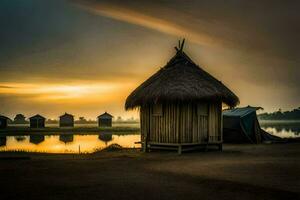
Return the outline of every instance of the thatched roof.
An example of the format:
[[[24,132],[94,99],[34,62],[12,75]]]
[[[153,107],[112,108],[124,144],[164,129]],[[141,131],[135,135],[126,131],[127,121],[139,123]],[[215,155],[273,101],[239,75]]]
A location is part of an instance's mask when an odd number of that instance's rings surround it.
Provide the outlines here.
[[[210,101],[220,100],[231,107],[236,106],[239,102],[239,98],[221,82],[216,79],[193,62],[182,50],[182,45],[180,49],[176,48],[177,51],[175,56],[162,68],[143,83],[130,94],[127,98],[125,105],[126,110],[135,108],[136,107],[149,104],[153,104],[165,102]]]

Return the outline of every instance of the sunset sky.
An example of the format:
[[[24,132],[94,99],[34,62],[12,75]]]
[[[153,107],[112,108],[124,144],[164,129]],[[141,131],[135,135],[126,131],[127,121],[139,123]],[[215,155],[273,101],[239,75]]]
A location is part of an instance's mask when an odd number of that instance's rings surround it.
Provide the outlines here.
[[[19,112],[29,116],[39,113],[49,118],[56,118],[65,112],[73,113],[76,118],[83,116],[89,119],[94,119],[105,110],[115,116],[130,117],[138,117],[137,111],[125,112],[124,107],[125,99],[139,84],[166,64],[172,55],[179,39],[186,38],[185,52],[200,66],[225,84],[240,98],[241,106],[250,105],[263,107],[267,113],[281,108],[285,110],[300,107],[300,44],[300,1],[292,0],[283,1],[277,0],[242,1],[232,0],[225,1],[215,0],[159,0],[155,1],[131,0],[73,0],[0,0],[0,114],[12,117]]]

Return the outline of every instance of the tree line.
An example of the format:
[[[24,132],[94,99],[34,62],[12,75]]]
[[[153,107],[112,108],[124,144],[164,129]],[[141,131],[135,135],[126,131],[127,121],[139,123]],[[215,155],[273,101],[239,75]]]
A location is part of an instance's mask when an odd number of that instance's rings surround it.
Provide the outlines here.
[[[278,111],[271,113],[262,113],[258,115],[258,118],[262,120],[300,120],[300,107],[297,108],[290,111],[284,111],[283,113],[281,109],[278,110]]]

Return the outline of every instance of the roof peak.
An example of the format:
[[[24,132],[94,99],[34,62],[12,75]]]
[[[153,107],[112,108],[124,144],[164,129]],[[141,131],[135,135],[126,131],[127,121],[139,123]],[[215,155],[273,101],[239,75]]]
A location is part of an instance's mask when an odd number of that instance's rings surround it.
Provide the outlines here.
[[[132,109],[136,107],[159,102],[196,101],[213,101],[211,100],[222,101],[232,107],[236,106],[239,102],[239,98],[222,83],[199,66],[183,51],[184,43],[184,39],[181,43],[179,40],[179,46],[175,48],[177,52],[170,60],[167,64],[150,77],[137,88],[126,98],[125,109]]]
[[[183,38],[182,43],[180,39],[178,42],[178,47],[175,47],[175,49],[178,53],[178,51],[182,52],[183,50],[183,49],[185,42],[185,38]]]

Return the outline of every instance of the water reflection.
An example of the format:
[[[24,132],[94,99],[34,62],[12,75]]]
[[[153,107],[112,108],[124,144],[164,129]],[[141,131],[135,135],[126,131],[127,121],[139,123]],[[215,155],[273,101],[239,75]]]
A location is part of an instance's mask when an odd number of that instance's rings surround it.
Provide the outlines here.
[[[44,141],[45,140],[45,136],[40,134],[35,134],[37,135],[31,135],[30,138],[30,143],[37,144],[38,144]]]
[[[28,136],[21,136],[22,137],[21,141],[15,138],[20,136],[10,136],[4,137],[2,146],[0,146],[0,151],[23,151],[36,152],[59,153],[78,153],[80,148],[80,153],[89,153],[93,152],[97,149],[101,149],[111,144],[116,143],[123,147],[130,148],[136,148],[141,146],[134,143],[140,141],[140,134],[124,135],[119,135],[109,134],[103,133],[105,134],[85,135],[74,135],[70,134],[56,135],[48,135],[36,134]],[[2,141],[0,137],[0,143]]]
[[[98,140],[104,141],[107,146],[107,144],[108,142],[112,140],[112,133],[100,133],[98,138],[100,139]]]
[[[65,144],[68,143],[73,142],[74,138],[74,135],[72,134],[63,134],[59,136],[59,140],[65,143]]]
[[[6,136],[1,136],[0,139],[0,146],[5,146],[7,141],[7,140]]]
[[[22,141],[26,139],[26,137],[24,136],[15,136],[15,140],[20,141]]]
[[[294,121],[296,122],[276,121],[265,121],[261,123],[261,127],[266,131],[269,133],[277,136],[286,138],[291,137],[299,137],[300,135],[300,122]]]

